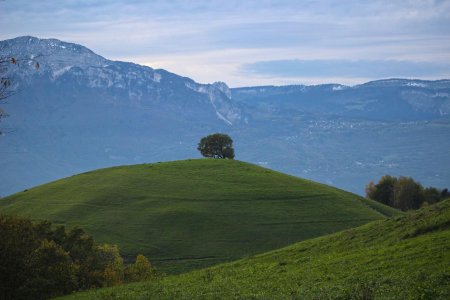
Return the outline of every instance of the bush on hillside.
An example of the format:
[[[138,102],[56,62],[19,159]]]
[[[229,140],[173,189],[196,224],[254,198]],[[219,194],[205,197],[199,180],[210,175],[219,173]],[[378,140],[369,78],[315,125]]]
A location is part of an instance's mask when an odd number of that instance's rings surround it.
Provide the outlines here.
[[[143,255],[139,254],[136,258],[135,264],[128,265],[125,269],[125,279],[127,282],[144,281],[152,279],[156,277],[156,272],[155,270],[147,258]]]

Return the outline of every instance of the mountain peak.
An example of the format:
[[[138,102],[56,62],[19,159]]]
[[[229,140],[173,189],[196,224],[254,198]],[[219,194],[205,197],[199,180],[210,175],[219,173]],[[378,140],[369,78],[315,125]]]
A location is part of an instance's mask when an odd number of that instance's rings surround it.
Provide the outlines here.
[[[88,48],[78,44],[65,42],[57,39],[42,39],[31,36],[22,36],[16,38],[0,41],[0,48],[3,55],[13,56],[23,61],[37,59],[41,66],[43,72],[48,70],[54,72],[70,66],[77,66],[81,67],[90,66],[100,67],[106,64],[107,60],[101,56],[96,54]]]
[[[87,89],[89,93],[94,92],[90,89],[101,89],[101,93],[109,95],[107,101],[115,101],[119,99],[131,105],[150,107],[164,101],[173,103],[177,107],[181,107],[183,100],[192,90],[198,94],[190,96],[195,100],[189,100],[189,106],[198,110],[204,109],[215,112],[213,119],[218,119],[230,125],[241,117],[239,111],[230,100],[231,93],[228,86],[223,82],[205,85],[197,83],[190,79],[162,70],[154,70],[149,67],[127,62],[114,61],[106,59],[83,46],[54,39],[41,39],[30,36],[23,36],[8,40],[0,41],[0,50],[3,55],[17,57],[21,63],[21,67],[8,70],[10,77],[14,78],[18,85],[27,84],[31,86],[37,77],[47,81],[51,84],[64,85],[70,82],[71,87],[78,85],[78,92]],[[37,70],[30,64],[24,63],[38,61],[41,67]],[[207,103],[206,107],[201,106]]]
[[[32,36],[21,36],[14,38],[5,40],[0,42],[4,48],[15,48],[20,46],[22,47],[26,47],[29,49],[36,49],[45,50],[54,49],[53,52],[57,50],[62,50],[66,49],[71,51],[84,52],[88,53],[95,54],[94,52],[87,48],[81,45],[74,43],[66,42],[53,38],[46,39],[42,39]]]
[[[217,88],[222,92],[229,98],[231,99],[231,91],[227,84],[225,82],[217,81],[218,82],[214,82],[212,85]]]

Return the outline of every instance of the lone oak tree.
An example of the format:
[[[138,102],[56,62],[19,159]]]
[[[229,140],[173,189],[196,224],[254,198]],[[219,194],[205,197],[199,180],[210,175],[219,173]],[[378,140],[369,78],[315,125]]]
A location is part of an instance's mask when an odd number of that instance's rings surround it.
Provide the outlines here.
[[[233,159],[234,157],[233,141],[229,136],[225,134],[216,133],[202,138],[199,143],[197,148],[201,153],[204,157],[228,159]]]

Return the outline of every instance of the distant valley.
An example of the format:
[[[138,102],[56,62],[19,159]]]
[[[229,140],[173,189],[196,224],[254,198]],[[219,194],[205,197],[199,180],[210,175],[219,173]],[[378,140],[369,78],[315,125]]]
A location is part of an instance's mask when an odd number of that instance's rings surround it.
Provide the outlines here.
[[[400,79],[387,79],[350,87],[337,84],[310,86],[303,85],[230,88],[224,83],[202,84],[164,70],[105,59],[82,46],[51,39],[47,40],[30,37],[22,37],[0,42],[1,52],[25,58],[37,57],[41,66],[39,70],[25,64],[9,69],[17,91],[3,107],[9,115],[0,125],[7,131],[0,139],[3,158],[0,162],[1,172],[0,195],[5,196],[49,181],[94,169],[108,166],[173,160],[200,157],[195,147],[202,136],[215,132],[227,132],[234,140],[237,159],[246,161],[362,194],[366,183],[385,174],[412,176],[426,185],[446,187],[450,181],[450,99],[450,80],[429,81]]]

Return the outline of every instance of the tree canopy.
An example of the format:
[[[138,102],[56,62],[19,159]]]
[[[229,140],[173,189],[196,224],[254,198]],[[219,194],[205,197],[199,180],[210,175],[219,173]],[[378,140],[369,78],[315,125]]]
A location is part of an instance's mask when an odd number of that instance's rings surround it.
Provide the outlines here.
[[[45,299],[60,296],[74,291],[120,284],[126,282],[151,279],[156,276],[155,271],[148,260],[142,255],[138,255],[135,264],[125,265],[116,245],[98,244],[80,228],[74,228],[68,231],[62,226],[55,226],[47,221],[33,221],[20,217],[0,215],[0,299]]]
[[[234,158],[233,140],[227,134],[215,133],[202,138],[199,143],[197,148],[204,157],[216,158],[220,158],[225,159],[225,158],[232,159]]]
[[[450,194],[447,189],[439,190],[437,188],[431,187],[424,188],[419,182],[417,182],[410,177],[396,177],[388,175],[383,175],[376,185],[372,180],[366,187],[366,197],[390,206],[396,208],[406,211],[406,210],[417,209],[425,205],[438,202],[450,197]]]

